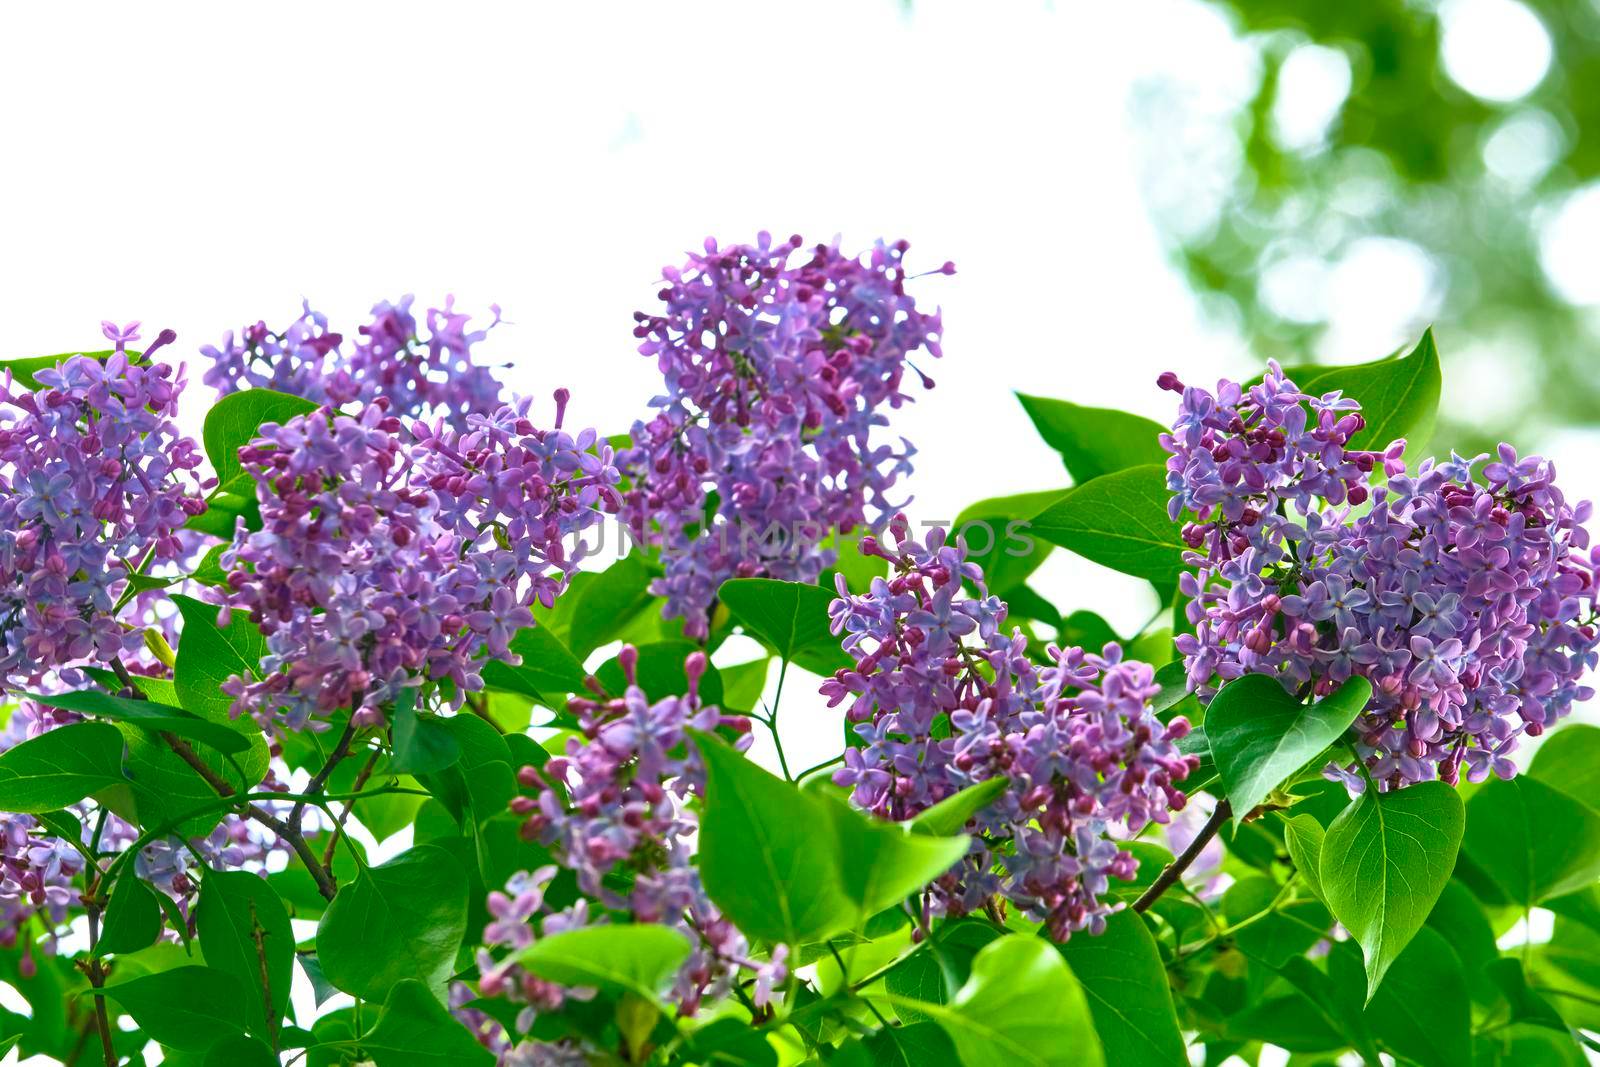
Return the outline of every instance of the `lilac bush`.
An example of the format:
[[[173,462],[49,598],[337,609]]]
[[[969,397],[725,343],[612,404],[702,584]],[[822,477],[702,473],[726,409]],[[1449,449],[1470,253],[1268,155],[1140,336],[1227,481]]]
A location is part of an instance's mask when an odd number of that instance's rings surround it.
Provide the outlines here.
[[[979,563],[942,527],[915,538],[903,505],[913,447],[884,439],[922,356],[940,357],[940,318],[912,300],[902,241],[860,255],[761,236],[753,245],[715,245],[665,275],[660,314],[639,316],[636,335],[666,386],[619,452],[594,429],[565,430],[570,398],[503,400],[464,315],[383,304],[349,341],[313,311],[278,333],[258,324],[213,349],[204,451],[173,422],[185,375],[134,347],[138,326],[104,325],[111,350],[8,365],[0,389],[0,1041],[53,1061],[516,1066],[1199,1062],[1292,1047],[1297,1055],[1434,1063],[1568,1062],[1585,1011],[1600,836],[1591,832],[1596,730],[1559,722],[1587,700],[1600,649],[1589,505],[1568,502],[1550,462],[1513,451],[1416,459],[1440,389],[1431,336],[1404,358],[1195,389],[1162,375],[1183,400],[1170,432],[1127,414],[1028,396],[1027,410],[1080,485],[982,502],[1016,532],[1143,580],[1158,609],[1136,633],[1049,600],[1034,570]],[[1536,907],[1556,916],[1550,941],[1500,959],[1495,935]],[[614,515],[637,539],[624,565],[608,568],[586,543]],[[791,776],[795,725],[824,736],[844,733],[826,760]],[[783,708],[786,677],[804,669],[818,678],[811,708]],[[751,759],[754,723],[770,733],[778,774]],[[861,552],[819,585],[847,534]]]

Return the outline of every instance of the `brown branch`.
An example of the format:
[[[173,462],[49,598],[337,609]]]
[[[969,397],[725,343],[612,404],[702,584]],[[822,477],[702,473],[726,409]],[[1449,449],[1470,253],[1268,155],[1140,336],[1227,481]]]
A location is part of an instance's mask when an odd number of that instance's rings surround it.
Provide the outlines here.
[[[295,805],[293,825],[277,818],[255,804],[245,805],[243,814],[271,830],[290,845],[307,869],[322,896],[331,901],[337,892],[336,879],[310,848],[299,826],[299,816],[306,802],[302,801]],[[223,798],[234,796],[239,792],[202,760],[186,742],[170,732],[160,730],[159,735],[172,751],[187,764]],[[119,657],[112,657],[110,667],[124,686],[124,695],[134,699],[146,699]],[[319,790],[332,769],[331,763],[318,774],[321,781],[314,780]],[[348,752],[348,738],[353,735],[353,729],[348,728],[342,742]]]
[[[330,871],[321,864],[300,830],[253,804],[247,804],[244,810],[246,816],[260,823],[288,842],[307,868],[322,895],[331,901],[337,891],[337,883]],[[237,791],[213,771],[186,742],[170,733],[164,731],[159,734],[177,756],[192,768],[222,797],[236,796]]]
[[[96,953],[96,948],[99,938],[99,922],[101,906],[98,896],[99,882],[98,877],[93,885],[89,886],[82,898],[88,917],[90,952],[84,969],[94,993],[93,997],[97,1023],[106,1067],[118,1067],[119,1059],[114,1047],[109,1016],[104,997],[100,991],[104,985],[106,974],[102,962]]]
[[[1196,836],[1178,857],[1162,871],[1155,880],[1132,905],[1133,911],[1144,912],[1168,889],[1179,880],[1205,847],[1216,835],[1231,816],[1232,810],[1228,800],[1219,801],[1213,813]]]
[[[352,700],[351,716],[332,751],[320,769],[313,775],[303,793],[307,796],[313,796],[322,791],[334,770],[349,754],[359,728],[353,721],[364,700],[364,691],[358,691]],[[296,802],[291,811],[289,821],[295,828],[299,828],[308,802],[303,799]]]
[[[252,928],[252,937],[257,951],[262,987],[263,1004],[267,1029],[270,1033],[274,1053],[278,1053],[278,1025],[272,995],[268,963],[265,947],[265,932],[258,919],[254,899],[250,899],[249,906]]]
[[[325,849],[322,860],[324,867],[332,868],[336,848],[343,831],[345,823],[353,810],[355,799],[346,803],[345,807],[337,819],[331,836]],[[368,781],[376,766],[381,754],[381,750],[375,749],[354,780],[351,791],[359,793]]]

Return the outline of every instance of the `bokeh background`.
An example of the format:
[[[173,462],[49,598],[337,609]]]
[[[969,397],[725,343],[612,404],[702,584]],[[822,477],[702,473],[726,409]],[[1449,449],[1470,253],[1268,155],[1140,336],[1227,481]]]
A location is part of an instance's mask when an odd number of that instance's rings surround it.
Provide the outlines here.
[[[1444,359],[1444,400],[1433,449],[1479,450],[1504,437],[1555,459],[1572,494],[1600,497],[1600,5],[1593,0],[1132,0],[1096,5],[1020,0],[816,0],[806,3],[632,3],[7,5],[0,26],[0,359],[98,347],[101,318],[175,327],[193,368],[199,346],[248,321],[287,322],[305,298],[344,323],[402,292],[506,313],[486,348],[518,391],[574,390],[573,417],[609,433],[624,431],[655,391],[653,364],[633,353],[631,313],[652,303],[660,268],[709,235],[745,241],[762,228],[865,248],[876,236],[905,237],[928,270],[953,259],[960,273],[920,279],[915,294],[945,311],[945,360],[925,369],[939,382],[894,426],[920,448],[913,517],[947,521],[978,498],[1064,486],[1066,473],[1015,403],[1013,389],[1166,418],[1170,398],[1153,387],[1161,369],[1202,381],[1254,373],[1269,356],[1288,363],[1369,361],[1410,343],[1431,323]],[[1034,584],[1063,610],[1093,606],[1126,634],[1157,607],[1146,585],[1055,552]],[[812,764],[837,746],[838,718],[791,678],[783,710],[798,765]],[[197,430],[208,399],[197,369],[188,417]]]

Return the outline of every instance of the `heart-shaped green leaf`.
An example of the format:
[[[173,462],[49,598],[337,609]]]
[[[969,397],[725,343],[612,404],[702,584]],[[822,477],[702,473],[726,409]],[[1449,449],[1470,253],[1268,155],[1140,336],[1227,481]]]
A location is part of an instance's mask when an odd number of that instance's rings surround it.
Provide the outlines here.
[[[1458,794],[1444,783],[1433,780],[1383,794],[1370,787],[1330,824],[1324,838],[1319,873],[1323,894],[1331,911],[1360,944],[1365,962],[1369,1001],[1392,964],[1422,926],[1450,878],[1462,840],[1466,816]]]
[[[1110,568],[1170,587],[1183,569],[1180,527],[1168,518],[1167,508],[1170,495],[1163,466],[1141,465],[1106,474],[1076,488],[1036,516],[1030,533]]]
[[[1343,735],[1370,699],[1371,685],[1365,678],[1352,677],[1331,694],[1315,703],[1302,703],[1286,692],[1278,678],[1252,673],[1224,684],[1207,708],[1204,723],[1210,750],[1232,808],[1236,826],[1271,794]]]

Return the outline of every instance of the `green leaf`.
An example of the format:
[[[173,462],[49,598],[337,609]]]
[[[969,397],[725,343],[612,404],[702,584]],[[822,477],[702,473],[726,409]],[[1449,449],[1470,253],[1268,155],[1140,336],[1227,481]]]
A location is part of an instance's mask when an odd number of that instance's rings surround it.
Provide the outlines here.
[[[701,650],[699,646],[687,640],[668,640],[637,646],[636,682],[650,700],[655,701],[667,696],[684,695],[689,687],[684,663],[690,654]],[[594,674],[609,693],[618,694],[625,692],[627,682],[619,661],[615,658],[601,665]],[[699,693],[703,702],[709,705],[721,705],[724,693],[720,672],[709,664],[699,683]]]
[[[232,716],[232,701],[220,688],[230,677],[258,678],[260,662],[267,653],[265,640],[243,612],[234,611],[226,628],[217,626],[218,608],[182,594],[171,597],[183,620],[173,682],[180,706],[191,713],[248,737],[251,751],[239,761],[249,784],[254,785],[264,777],[271,757],[258,725],[248,716]]]
[[[970,842],[967,836],[935,836],[911,833],[907,828],[869,818],[829,794],[815,794],[813,798],[831,818],[839,887],[854,904],[855,916],[842,916],[849,924],[840,929],[860,928],[876,913],[895,905],[953,867],[967,853]]]
[[[1107,1061],[1120,1067],[1177,1066],[1187,1063],[1184,1043],[1163,964],[1155,940],[1139,914],[1126,909],[1109,916],[1104,933],[1096,936],[1080,934],[1057,946],[1084,991]]]
[[[565,637],[566,644],[576,657],[584,659],[597,648],[611,640],[653,601],[649,588],[653,575],[642,554],[636,550],[587,581],[575,599],[569,631]],[[558,607],[567,597],[558,599]]]
[[[915,1024],[932,1018],[911,1005],[918,1000],[941,1005],[948,1003],[955,990],[965,979],[959,979],[953,983],[947,981],[947,971],[932,945],[928,950],[911,955],[891,969],[884,977],[884,989],[897,997],[896,1009],[901,1021]]]
[[[208,549],[190,576],[195,581],[201,584],[211,586],[224,586],[227,581],[227,573],[222,569],[221,558],[230,546],[226,544],[215,544]]]
[[[802,791],[759,768],[722,742],[701,733],[693,736],[707,767],[707,791],[700,829],[699,870],[708,895],[739,928],[749,935],[799,946],[852,929],[946,871],[967,851],[968,839],[912,835],[899,825],[872,821],[829,796]]]
[[[1364,677],[1352,677],[1331,694],[1315,703],[1303,704],[1285,691],[1280,680],[1267,675],[1249,674],[1224,684],[1206,709],[1205,730],[1211,753],[1232,807],[1235,827],[1276,789],[1322,753],[1345,733],[1371,697],[1371,685]]]
[[[319,922],[317,937],[318,959],[329,982],[346,992],[366,1000],[383,1000],[398,983],[413,979],[441,994],[467,930],[467,874],[444,848],[421,844],[383,865],[363,869],[354,881],[342,885]]]
[[[288,1003],[292,979],[295,941],[284,904],[264,878],[248,872],[211,870],[203,875],[195,916],[200,948],[208,965],[233,976],[245,992],[244,1007],[249,1031],[270,1041],[274,1029],[281,1024]],[[269,991],[273,1012],[271,1026],[265,1011]],[[266,989],[263,988],[263,968],[266,973]]]
[[[152,973],[105,987],[106,996],[116,1001],[134,1019],[148,1038],[181,1051],[205,1052],[220,1040],[242,1033],[246,1021],[242,989],[232,975],[204,966],[184,966]]]
[[[1086,482],[1041,512],[1035,519],[1030,532],[1104,566],[1170,587],[1183,569],[1182,556],[1184,549],[1178,525],[1168,519],[1167,505],[1170,495],[1163,466],[1150,465],[1127,468]]]
[[[1522,774],[1510,780],[1491,780],[1475,792],[1469,804],[1464,853],[1515,903],[1526,908],[1592,884],[1600,874],[1600,813],[1536,778]]]
[[[759,659],[720,669],[724,687],[724,707],[731,710],[749,711],[760,703],[770,671],[771,657],[765,656]]]
[[[596,987],[615,992],[633,993],[654,1003],[665,985],[690,954],[692,947],[686,937],[674,930],[657,924],[638,923],[623,925],[603,925],[577,929],[541,938],[515,955],[518,964],[533,975],[567,986]]]
[[[98,945],[99,951],[111,953],[131,953],[147,947],[155,942],[161,931],[161,909],[154,891],[134,873],[133,867],[129,864],[117,879],[112,888]]]
[[[1042,438],[1060,454],[1075,483],[1081,485],[1101,476],[1130,467],[1165,463],[1166,455],[1159,442],[1159,436],[1168,430],[1150,419],[1118,410],[1081,406],[1067,401],[1033,396],[1018,392],[1017,397]]]
[[[495,1058],[447,1011],[422,982],[407,980],[396,984],[388,997],[377,1022],[370,1031],[359,1039],[360,1048],[380,1067],[467,1067],[492,1064]]]
[[[1061,956],[1043,939],[1021,935],[999,937],[976,955],[970,977],[947,1006],[917,1000],[910,1005],[932,1017],[950,1037],[964,1067],[992,1067],[998,1063],[1014,1067],[1102,1067],[1105,1061],[1084,992]]]
[[[1452,877],[1428,918],[1427,926],[1439,932],[1455,950],[1461,961],[1475,1000],[1487,1005],[1495,1002],[1499,995],[1488,976],[1488,966],[1500,956],[1494,933],[1482,905],[1458,877]]]
[[[461,826],[475,826],[503,812],[516,791],[515,773],[511,765],[512,755],[505,739],[490,725],[474,715],[459,714],[439,722],[453,736],[461,752],[460,759],[440,772],[417,775],[418,779],[445,807]]]
[[[736,1018],[723,1017],[695,1031],[689,1036],[686,1049],[689,1062],[714,1067],[779,1067],[776,1051],[767,1040],[763,1032]]]
[[[1310,814],[1288,816],[1284,820],[1284,842],[1297,872],[1320,901],[1325,899],[1320,877],[1320,864],[1325,834],[1323,826]]]
[[[1600,727],[1572,722],[1555,731],[1540,745],[1528,769],[1528,774],[1592,808],[1600,808]]]
[[[0,754],[0,810],[17,813],[34,814],[64,808],[103,788],[127,783],[121,769],[124,745],[122,733],[107,723],[83,722],[60,727],[17,745]]]
[[[914,832],[943,836],[959,834],[970,819],[1004,793],[1010,782],[1004,777],[995,777],[966,788],[925,810],[908,822]]]
[[[250,740],[237,730],[196,717],[181,708],[164,705],[150,700],[126,698],[94,690],[84,690],[50,695],[28,694],[28,698],[42,704],[115,721],[127,722],[153,732],[167,732],[206,744],[222,752],[233,754],[247,752],[251,747]]]
[[[218,798],[216,791],[187,763],[172,751],[166,743],[127,723],[117,724],[127,751],[125,776],[133,799],[132,810],[117,812],[148,829],[187,815]],[[194,744],[194,753],[218,776],[237,785],[239,776],[221,755],[203,744]],[[205,836],[217,823],[223,813],[219,809],[213,813],[194,817],[180,824],[177,833],[182,837]]]
[[[402,690],[393,702],[392,723],[393,755],[391,765],[397,773],[424,774],[441,771],[457,762],[461,757],[461,746],[445,722],[432,715],[419,715],[416,709],[416,689],[408,687]]]
[[[982,568],[988,589],[997,595],[1004,595],[1022,585],[1052,551],[1052,546],[1031,537],[1029,530],[1032,518],[1069,491],[1064,488],[983,500],[964,508],[954,523],[953,534],[965,541],[969,560]]]
[[[830,630],[828,608],[836,596],[835,591],[812,585],[761,578],[735,578],[724,582],[717,595],[743,627],[781,658],[821,675],[830,675],[851,662]]]
[[[880,556],[863,554],[860,550],[860,540],[872,532],[864,527],[858,527],[848,533],[842,533],[837,530],[831,531],[820,546],[824,551],[831,550],[837,553],[835,562],[820,573],[818,584],[826,588],[833,588],[835,574],[843,574],[851,591],[865,594],[873,578],[886,576],[889,564]]]
[[[1411,352],[1403,357],[1350,366],[1301,366],[1284,371],[1304,393],[1315,396],[1336,390],[1360,402],[1366,426],[1349,440],[1349,448],[1382,451],[1393,439],[1406,437],[1408,455],[1421,456],[1431,437],[1440,396],[1442,380],[1438,355],[1430,328]]]
[[[931,1065],[955,1063],[958,1055],[949,1037],[936,1022],[924,1021],[903,1026],[883,1028],[865,1040],[865,1049],[874,1067],[931,1067]]]
[[[1450,877],[1462,839],[1465,817],[1460,798],[1449,786],[1435,780],[1382,794],[1370,787],[1330,824],[1324,839],[1319,876],[1329,908],[1361,946],[1365,962],[1369,1002],[1388,970],[1424,923]]]
[[[240,488],[241,480],[248,479],[238,458],[239,449],[258,437],[261,425],[271,423],[282,424],[297,416],[316,410],[317,405],[302,398],[265,389],[250,389],[225,396],[211,407],[204,420],[202,437],[205,451],[216,473],[220,490],[253,494],[253,488]]]
[[[1543,1026],[1566,1034],[1567,1028],[1564,1020],[1547,999],[1530,987],[1521,961],[1513,957],[1502,957],[1491,961],[1486,967],[1489,978],[1497,986],[1511,1009],[1511,1020]]]
[[[1471,1063],[1470,1000],[1461,962],[1450,944],[1437,932],[1425,927],[1395,960],[1386,981],[1366,1005],[1364,1016],[1367,1026],[1384,1046],[1405,1060],[1426,1067],[1456,1067]],[[1336,986],[1349,991],[1354,1001],[1362,984],[1361,969],[1354,952],[1346,945],[1337,945],[1330,954],[1329,971]]]
[[[280,1061],[269,1046],[258,1038],[240,1035],[227,1038],[210,1047],[200,1067],[277,1067]]]
[[[520,630],[510,641],[509,649],[523,661],[515,666],[496,660],[489,662],[483,670],[483,678],[488,685],[542,699],[551,694],[566,694],[582,691],[587,673],[578,659],[548,627],[538,626]]]
[[[1231,938],[1241,953],[1274,969],[1283,967],[1291,958],[1301,955],[1326,937],[1332,925],[1332,918],[1327,908],[1316,900],[1282,901],[1273,906],[1282,886],[1272,878],[1258,873],[1239,878],[1222,897],[1222,916],[1230,926],[1238,926]]]

